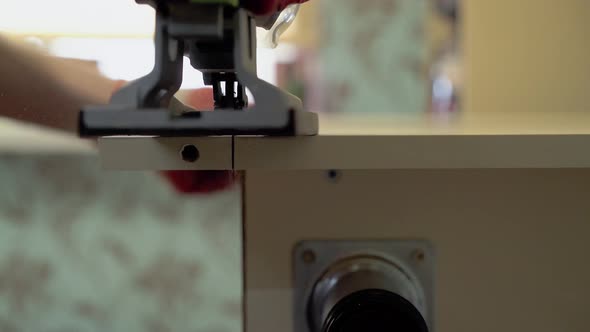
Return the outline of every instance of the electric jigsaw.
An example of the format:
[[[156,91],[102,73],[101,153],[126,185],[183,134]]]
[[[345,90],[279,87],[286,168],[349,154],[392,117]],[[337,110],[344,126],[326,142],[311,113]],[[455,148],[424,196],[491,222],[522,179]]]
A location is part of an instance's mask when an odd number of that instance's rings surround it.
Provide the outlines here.
[[[128,84],[115,93],[108,105],[86,107],[80,112],[79,125],[80,135],[86,137],[125,135],[178,136],[258,135],[271,136],[315,135],[318,131],[318,119],[316,114],[304,111],[300,99],[257,77],[256,40],[256,27],[271,29],[277,23],[283,10],[290,5],[297,5],[308,0],[136,0],[137,3],[151,5],[155,10],[155,66],[149,74]],[[184,56],[189,57],[191,66],[201,72],[205,84],[213,88],[214,110],[196,110],[180,103],[174,96],[181,86]],[[247,89],[252,93],[255,103],[249,103]]]

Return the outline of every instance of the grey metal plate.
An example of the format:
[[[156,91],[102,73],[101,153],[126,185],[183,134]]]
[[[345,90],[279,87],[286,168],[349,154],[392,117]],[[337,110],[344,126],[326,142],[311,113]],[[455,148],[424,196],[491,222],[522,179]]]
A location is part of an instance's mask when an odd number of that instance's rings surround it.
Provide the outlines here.
[[[386,258],[399,265],[405,271],[410,273],[418,281],[424,292],[425,319],[431,331],[433,331],[434,323],[434,295],[435,251],[428,241],[414,240],[390,240],[356,241],[330,240],[326,241],[302,241],[293,249],[294,289],[294,332],[311,332],[307,319],[306,307],[315,283],[330,265],[341,259],[360,254],[375,254]]]

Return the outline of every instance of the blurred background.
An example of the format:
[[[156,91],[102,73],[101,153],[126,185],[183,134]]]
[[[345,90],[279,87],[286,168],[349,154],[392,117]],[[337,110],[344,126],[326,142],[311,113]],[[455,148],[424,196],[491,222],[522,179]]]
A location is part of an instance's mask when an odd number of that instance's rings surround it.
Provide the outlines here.
[[[302,7],[295,23],[284,36],[278,49],[259,48],[260,77],[289,89],[302,97],[310,109],[317,112],[380,112],[384,113],[465,112],[534,112],[564,111],[573,112],[587,110],[590,102],[586,96],[590,82],[590,49],[588,41],[590,2],[582,0],[566,0],[557,4],[548,0],[496,1],[492,3],[475,0],[461,2],[457,0],[402,0],[348,1],[322,0],[311,2]],[[0,31],[6,35],[25,40],[58,56],[91,61],[108,78],[130,80],[148,73],[153,64],[153,10],[147,6],[138,6],[132,0],[92,0],[14,1],[3,0],[0,16]],[[200,75],[187,65],[183,88],[195,88],[203,85]]]
[[[278,48],[259,47],[259,75],[264,79],[288,89],[303,98],[310,109],[317,112],[350,112],[367,111],[361,101],[369,98],[375,104],[369,111],[413,113],[432,111],[451,112],[457,110],[460,91],[461,71],[457,23],[458,11],[456,0],[419,0],[411,1],[379,0],[368,3],[359,1],[312,1],[302,6],[295,24],[284,35]],[[14,38],[20,39],[45,50],[56,56],[87,61],[110,79],[132,80],[148,73],[153,65],[153,44],[154,12],[149,6],[137,6],[134,1],[120,0],[93,1],[89,0],[21,1],[5,1],[0,16],[0,31]],[[201,75],[191,68],[186,59],[183,89],[204,87]],[[435,106],[427,100],[432,96]]]
[[[0,118],[0,331],[198,331],[211,332],[240,331],[241,322],[240,190],[237,184],[209,194],[180,195],[161,174],[102,172],[91,143],[74,142],[68,137]],[[259,47],[259,76],[300,96],[308,109],[330,118],[387,116],[422,120],[433,117],[443,121],[473,115],[526,113],[527,119],[590,111],[590,0],[506,0],[314,0],[301,7],[298,18],[276,48]],[[113,80],[132,80],[148,73],[153,65],[154,10],[130,0],[0,0],[0,35],[92,69]],[[201,75],[186,64],[183,90],[203,87]]]

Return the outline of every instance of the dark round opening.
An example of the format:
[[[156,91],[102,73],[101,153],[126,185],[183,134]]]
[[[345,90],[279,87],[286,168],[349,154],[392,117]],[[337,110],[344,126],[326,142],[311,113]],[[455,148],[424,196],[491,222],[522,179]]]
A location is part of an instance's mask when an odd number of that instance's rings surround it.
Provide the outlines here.
[[[199,151],[196,146],[192,145],[186,145],[182,148],[181,153],[182,159],[187,162],[189,162],[193,163],[197,161],[199,159],[200,155]]]
[[[338,181],[341,175],[340,171],[336,170],[329,170],[327,173],[328,178],[332,181]]]
[[[402,297],[394,293],[382,290],[373,289],[371,290],[365,290],[353,293],[338,302],[330,312],[324,323],[322,332],[390,332],[394,331],[407,332],[428,332],[428,328],[426,323],[420,312],[408,301]]]

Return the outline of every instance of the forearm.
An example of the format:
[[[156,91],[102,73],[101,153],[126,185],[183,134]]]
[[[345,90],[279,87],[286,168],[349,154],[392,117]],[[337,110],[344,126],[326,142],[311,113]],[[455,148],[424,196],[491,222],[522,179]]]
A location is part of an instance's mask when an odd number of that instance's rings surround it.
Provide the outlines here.
[[[95,70],[83,63],[50,56],[28,46],[16,43],[0,36],[0,115],[76,133],[78,114],[82,106],[89,104],[102,104],[107,103],[116,83],[102,76]]]

